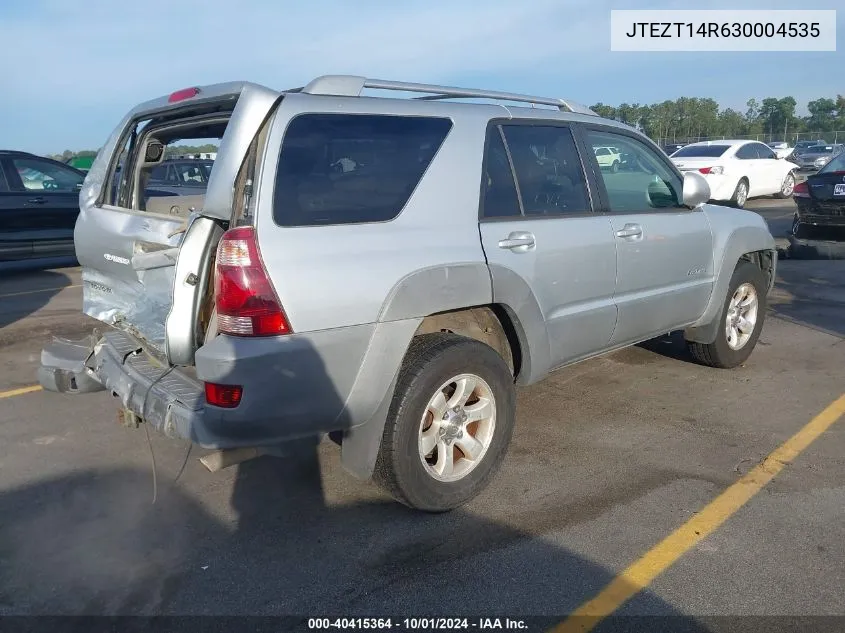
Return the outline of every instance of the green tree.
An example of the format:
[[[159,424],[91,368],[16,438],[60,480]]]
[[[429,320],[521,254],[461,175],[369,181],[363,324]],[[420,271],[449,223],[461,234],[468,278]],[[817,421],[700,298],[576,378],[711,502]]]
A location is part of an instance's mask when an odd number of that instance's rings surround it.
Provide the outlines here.
[[[741,112],[728,108],[719,113],[718,118],[718,135],[726,137],[733,137],[742,136],[748,134],[749,124],[745,116]]]
[[[601,117],[609,119],[616,119],[616,108],[599,102],[590,108],[597,113]]]
[[[807,126],[810,131],[832,131],[837,118],[837,102],[829,98],[821,98],[808,102],[807,108],[810,114],[806,122]]]

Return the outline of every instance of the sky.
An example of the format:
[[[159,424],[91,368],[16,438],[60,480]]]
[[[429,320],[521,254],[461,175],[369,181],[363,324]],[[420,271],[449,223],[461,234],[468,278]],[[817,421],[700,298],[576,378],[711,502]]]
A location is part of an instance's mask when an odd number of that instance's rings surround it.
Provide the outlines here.
[[[137,103],[184,87],[233,80],[249,80],[279,89],[301,86],[318,75],[347,73],[379,78],[466,86],[567,98],[586,104],[653,103],[682,96],[713,97],[723,106],[744,110],[747,99],[794,95],[803,113],[808,100],[845,92],[845,7],[837,0],[809,0],[796,7],[794,0],[673,1],[593,0],[235,0],[0,0],[0,35],[5,59],[0,68],[0,148],[46,153],[99,148],[123,115]],[[837,52],[653,53],[610,52],[610,9],[837,9]]]

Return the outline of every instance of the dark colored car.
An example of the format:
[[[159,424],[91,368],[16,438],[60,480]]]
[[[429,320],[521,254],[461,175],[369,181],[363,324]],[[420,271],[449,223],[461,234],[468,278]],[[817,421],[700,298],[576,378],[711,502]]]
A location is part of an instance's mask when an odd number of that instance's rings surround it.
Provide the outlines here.
[[[788,158],[793,161],[808,150],[811,147],[819,145],[824,145],[826,142],[820,138],[815,140],[807,140],[797,141],[792,152]]]
[[[199,195],[205,192],[214,161],[203,159],[167,159],[152,169],[145,188],[148,196],[163,195]]]
[[[845,148],[842,144],[827,144],[825,145],[816,145],[808,147],[798,156],[792,161],[798,165],[801,171],[817,171],[823,167],[836,156],[843,152]]]
[[[19,151],[0,150],[0,270],[33,266],[45,267],[75,265],[74,228],[79,212],[79,195],[85,176],[83,172],[58,161]]]
[[[845,227],[845,152],[837,155],[816,173],[807,177],[806,181],[796,185],[793,192],[793,198],[797,207],[793,222],[793,234],[797,237],[801,237],[802,229],[807,226]]]

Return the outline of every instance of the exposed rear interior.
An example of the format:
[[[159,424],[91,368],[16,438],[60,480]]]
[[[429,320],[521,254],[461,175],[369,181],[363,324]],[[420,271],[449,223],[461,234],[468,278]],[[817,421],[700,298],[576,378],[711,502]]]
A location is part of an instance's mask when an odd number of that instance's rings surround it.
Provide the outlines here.
[[[174,158],[180,148],[186,146],[218,146],[228,124],[228,113],[214,113],[207,115],[192,116],[181,120],[151,120],[139,122],[126,140],[126,144],[114,169],[107,198],[116,206],[163,215],[175,215],[186,218],[192,209],[199,210],[203,206],[205,190],[213,172],[214,161],[208,159]]]

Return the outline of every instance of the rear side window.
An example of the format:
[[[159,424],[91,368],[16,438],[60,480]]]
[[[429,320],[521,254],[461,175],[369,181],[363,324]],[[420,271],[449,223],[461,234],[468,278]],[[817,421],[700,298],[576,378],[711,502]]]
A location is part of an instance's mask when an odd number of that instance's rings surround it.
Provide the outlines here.
[[[390,221],[403,209],[451,128],[450,119],[383,115],[307,114],[295,118],[289,125],[284,138],[277,169],[274,196],[274,220],[279,226],[294,227]]]
[[[672,154],[672,158],[694,158],[698,157],[707,158],[714,158],[722,156],[730,147],[729,145],[695,145],[691,146],[686,146],[679,149]]]
[[[753,144],[748,144],[742,146],[736,151],[735,156],[737,159],[746,160],[755,160],[759,158],[758,153]]]

